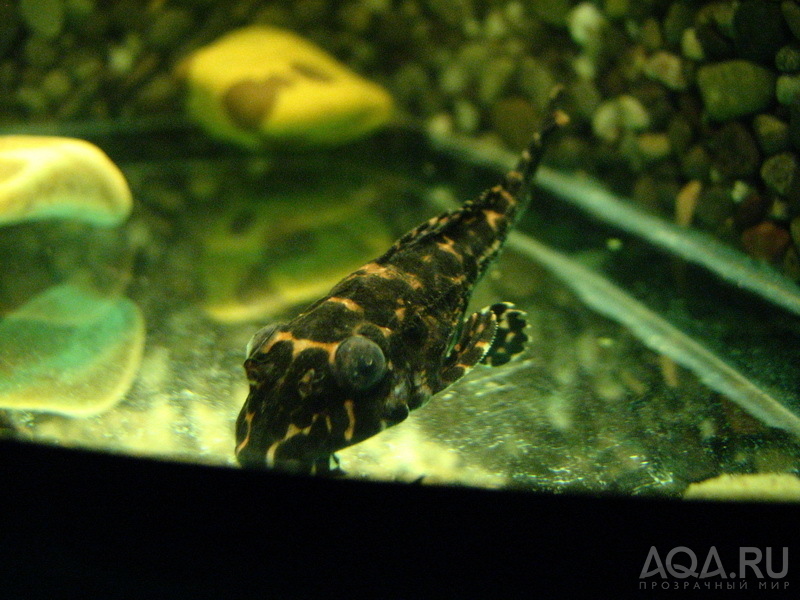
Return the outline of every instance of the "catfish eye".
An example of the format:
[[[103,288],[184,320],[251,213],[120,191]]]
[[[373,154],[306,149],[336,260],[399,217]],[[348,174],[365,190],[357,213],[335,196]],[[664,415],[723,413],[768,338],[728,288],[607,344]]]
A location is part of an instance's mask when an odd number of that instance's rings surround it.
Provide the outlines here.
[[[354,335],[343,341],[339,346],[335,355],[335,367],[340,381],[347,386],[356,390],[366,390],[382,379],[386,371],[386,363],[384,355],[380,347],[373,341],[359,335]]]
[[[277,323],[275,324],[267,325],[256,332],[251,338],[247,344],[246,349],[246,358],[250,358],[253,353],[260,348],[267,339],[273,335],[280,325]]]

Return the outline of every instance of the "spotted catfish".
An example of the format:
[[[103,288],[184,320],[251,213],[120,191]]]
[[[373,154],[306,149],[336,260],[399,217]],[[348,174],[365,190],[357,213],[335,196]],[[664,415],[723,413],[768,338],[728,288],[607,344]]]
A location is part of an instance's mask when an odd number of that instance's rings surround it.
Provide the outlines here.
[[[524,348],[524,313],[503,302],[464,317],[473,288],[502,247],[512,225],[529,200],[533,178],[549,135],[567,120],[566,114],[553,110],[514,169],[500,183],[458,209],[433,218],[404,235],[385,254],[355,271],[289,323],[269,325],[255,334],[248,345],[245,368],[250,385],[250,392],[237,420],[237,460],[245,467],[269,466],[309,473],[323,473],[336,467],[334,452],[366,439],[401,421],[480,362],[500,366]]]

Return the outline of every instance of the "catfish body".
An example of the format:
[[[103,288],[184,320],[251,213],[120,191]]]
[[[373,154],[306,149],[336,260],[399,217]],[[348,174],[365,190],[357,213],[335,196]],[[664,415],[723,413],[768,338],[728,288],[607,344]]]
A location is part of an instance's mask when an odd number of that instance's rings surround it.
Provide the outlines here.
[[[401,421],[480,362],[499,366],[521,351],[526,340],[524,314],[507,303],[499,303],[467,316],[466,309],[474,287],[501,249],[514,222],[529,201],[531,182],[544,150],[545,138],[568,118],[554,110],[521,158],[517,167],[497,185],[453,211],[432,218],[404,235],[384,254],[340,281],[330,292],[288,323],[270,325],[256,333],[248,346],[245,367],[251,390],[236,422],[237,460],[245,467],[269,466],[310,473],[332,470],[335,451],[364,440]]]

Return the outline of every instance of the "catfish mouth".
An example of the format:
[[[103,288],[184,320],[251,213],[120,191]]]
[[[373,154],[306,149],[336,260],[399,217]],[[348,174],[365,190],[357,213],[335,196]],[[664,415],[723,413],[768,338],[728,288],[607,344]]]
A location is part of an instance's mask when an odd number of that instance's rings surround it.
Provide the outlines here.
[[[326,462],[332,453],[349,444],[345,442],[335,443],[342,438],[333,433],[342,427],[346,432],[351,420],[346,416],[332,419],[325,408],[302,419],[282,408],[274,409],[274,398],[269,398],[273,411],[264,411],[264,388],[251,385],[250,393],[237,419],[236,428],[236,458],[241,466],[247,468],[277,468],[294,472],[309,473],[313,466],[321,461]],[[275,397],[280,397],[279,389],[272,392]]]

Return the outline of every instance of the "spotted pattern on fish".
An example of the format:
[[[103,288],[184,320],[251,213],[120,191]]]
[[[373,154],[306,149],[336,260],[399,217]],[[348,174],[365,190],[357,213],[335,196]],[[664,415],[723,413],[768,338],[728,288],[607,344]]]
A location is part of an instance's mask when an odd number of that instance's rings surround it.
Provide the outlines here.
[[[256,333],[248,346],[245,364],[250,392],[237,420],[237,460],[245,467],[271,466],[306,473],[323,473],[336,468],[334,452],[366,439],[399,422],[481,362],[499,366],[521,351],[526,340],[524,313],[503,302],[464,317],[472,290],[499,252],[513,224],[529,200],[533,178],[549,135],[569,119],[554,109],[515,168],[501,182],[459,208],[430,219],[401,237],[386,253],[343,279],[325,296],[288,323],[270,325]]]

